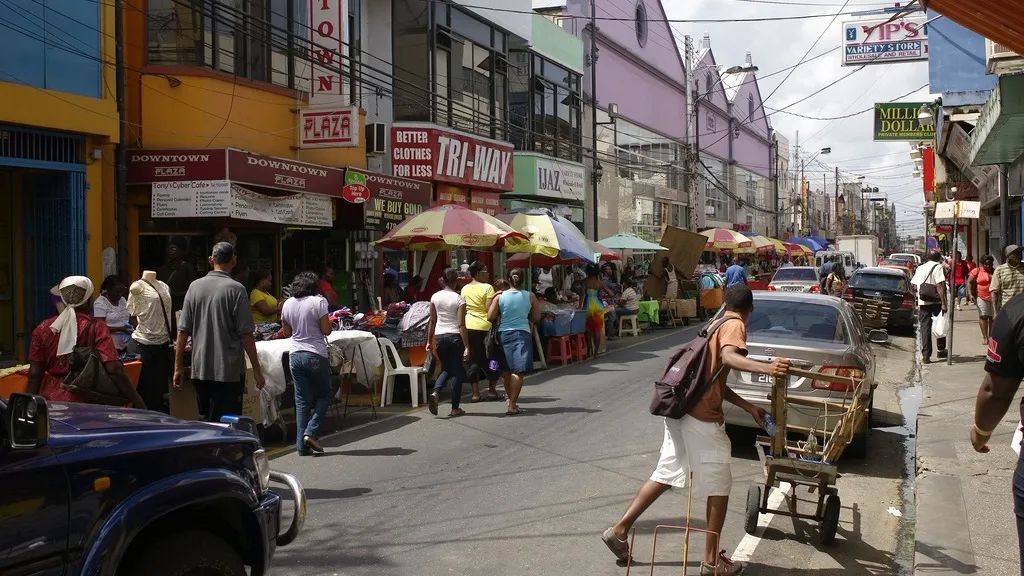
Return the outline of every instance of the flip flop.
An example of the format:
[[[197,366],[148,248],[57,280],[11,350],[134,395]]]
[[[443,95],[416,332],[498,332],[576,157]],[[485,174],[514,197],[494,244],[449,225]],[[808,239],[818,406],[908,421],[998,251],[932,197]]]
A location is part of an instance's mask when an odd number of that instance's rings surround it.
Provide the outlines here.
[[[512,416],[521,414],[525,411],[521,408],[518,408],[514,410],[507,410],[506,413],[507,416]]]
[[[481,397],[477,396],[473,397],[471,397],[471,403],[477,403],[482,401]]]

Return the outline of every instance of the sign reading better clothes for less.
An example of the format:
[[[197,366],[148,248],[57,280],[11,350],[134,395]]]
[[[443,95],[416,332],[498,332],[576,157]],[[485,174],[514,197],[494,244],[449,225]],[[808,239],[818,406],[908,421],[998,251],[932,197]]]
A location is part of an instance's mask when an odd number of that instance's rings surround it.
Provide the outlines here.
[[[876,103],[874,109],[874,141],[920,141],[931,140],[935,138],[934,126],[922,126],[918,118],[921,107],[927,103],[916,102],[912,103]]]
[[[513,147],[511,143],[493,140],[431,125],[411,123],[395,123],[391,130],[392,173],[396,176],[487,189],[507,191],[513,189]]]

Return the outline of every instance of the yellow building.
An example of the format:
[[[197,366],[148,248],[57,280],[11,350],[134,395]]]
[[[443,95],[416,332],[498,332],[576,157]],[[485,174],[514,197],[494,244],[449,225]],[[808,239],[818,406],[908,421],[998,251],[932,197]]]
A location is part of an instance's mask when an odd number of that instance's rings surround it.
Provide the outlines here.
[[[31,328],[54,311],[49,289],[70,274],[88,274],[98,287],[105,273],[114,271],[113,251],[116,243],[114,150],[118,137],[115,72],[114,11],[112,2],[69,2],[57,0],[38,0],[30,2],[15,1],[7,14],[10,25],[0,36],[0,366],[25,361]]]
[[[128,154],[128,276],[135,279],[144,270],[155,270],[181,298],[188,279],[206,272],[206,258],[213,243],[224,238],[237,244],[240,264],[251,273],[239,279],[251,285],[255,271],[272,272],[277,288],[295,272],[331,264],[337,271],[351,270],[353,232],[363,229],[361,213],[338,209],[346,168],[365,167],[364,113],[345,99],[328,114],[349,141],[327,147],[309,147],[302,137],[312,137],[300,121],[300,111],[309,109],[310,62],[294,55],[303,39],[286,31],[302,29],[290,16],[271,11],[250,18],[244,26],[238,14],[222,11],[209,15],[195,5],[169,0],[131,0],[126,11],[128,120],[136,126]],[[264,2],[243,2],[231,9],[243,13],[272,4]],[[179,255],[187,264],[184,275],[177,259]],[[171,247],[178,256],[168,264]],[[339,294],[347,288],[342,277]]]

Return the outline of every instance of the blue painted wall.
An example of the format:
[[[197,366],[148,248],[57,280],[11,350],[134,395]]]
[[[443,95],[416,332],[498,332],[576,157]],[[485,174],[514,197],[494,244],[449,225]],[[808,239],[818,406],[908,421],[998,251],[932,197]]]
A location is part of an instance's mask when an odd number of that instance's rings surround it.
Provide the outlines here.
[[[930,89],[932,93],[989,91],[996,86],[996,76],[986,74],[985,53],[985,39],[977,33],[958,24],[950,19],[943,17],[928,25],[929,51],[929,73]],[[929,19],[938,15],[934,12],[928,12]]]
[[[0,5],[0,81],[21,83],[48,89],[96,97],[101,95],[101,41],[100,13],[102,2],[90,0],[4,0]]]

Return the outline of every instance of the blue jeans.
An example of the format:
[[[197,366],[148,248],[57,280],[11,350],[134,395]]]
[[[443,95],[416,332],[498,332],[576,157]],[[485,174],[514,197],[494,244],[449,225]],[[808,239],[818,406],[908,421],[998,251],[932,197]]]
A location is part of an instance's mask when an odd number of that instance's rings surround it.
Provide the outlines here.
[[[1018,538],[1019,556],[1021,568],[1021,574],[1024,575],[1024,458],[1019,458],[1013,478],[1012,486]]]
[[[460,334],[445,334],[436,337],[436,352],[441,364],[441,372],[434,384],[434,392],[441,392],[448,380],[452,380],[452,394],[451,405],[453,409],[459,408],[463,384],[467,379],[463,358],[465,350]]]
[[[309,451],[302,440],[304,436],[318,437],[318,429],[331,401],[330,367],[328,358],[310,352],[301,351],[289,353],[289,364],[294,386],[296,421],[296,448],[301,455]]]

